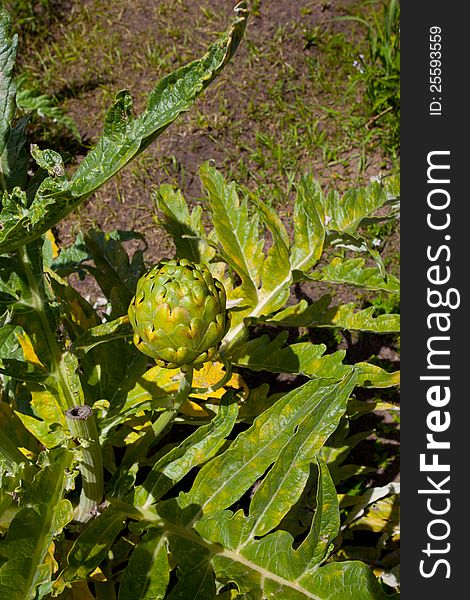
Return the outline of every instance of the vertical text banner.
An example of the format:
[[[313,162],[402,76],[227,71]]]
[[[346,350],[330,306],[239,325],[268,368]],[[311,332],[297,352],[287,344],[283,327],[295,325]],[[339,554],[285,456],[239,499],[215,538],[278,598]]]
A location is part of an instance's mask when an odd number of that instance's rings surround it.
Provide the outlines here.
[[[465,3],[431,1],[424,2],[402,2],[401,41],[401,144],[402,200],[401,223],[402,332],[401,342],[402,368],[401,406],[402,410],[402,533],[401,588],[404,599],[423,598],[427,600],[467,597],[470,572],[467,549],[470,530],[470,417],[470,328],[468,323],[470,263],[470,202],[469,51],[470,26]]]

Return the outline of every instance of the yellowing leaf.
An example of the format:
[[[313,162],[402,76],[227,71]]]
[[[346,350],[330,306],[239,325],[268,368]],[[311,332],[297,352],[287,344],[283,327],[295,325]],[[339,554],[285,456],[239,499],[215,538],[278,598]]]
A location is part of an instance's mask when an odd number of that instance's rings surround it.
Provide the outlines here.
[[[69,301],[69,305],[72,321],[81,327],[85,331],[95,326],[96,324],[96,317],[94,314],[88,317],[85,313],[82,307],[77,299],[71,298]]]
[[[223,363],[217,362],[206,362],[200,370],[194,372],[193,382],[192,386],[195,388],[210,388],[219,382],[225,374]],[[219,399],[223,396],[226,390],[226,387],[237,389],[243,388],[246,396],[248,393],[248,388],[241,375],[234,373],[225,386],[215,391],[204,393],[192,393],[191,396],[202,399],[214,398]]]
[[[50,571],[51,575],[57,572],[59,567],[57,562],[54,556],[55,549],[55,545],[54,542],[52,542],[47,552],[44,562],[46,564],[50,567]]]
[[[48,240],[50,243],[52,251],[52,255],[54,259],[57,257],[59,253],[59,248],[57,244],[56,243],[55,238],[51,230],[48,230],[45,235],[45,236]]]
[[[190,400],[186,400],[188,401],[184,402],[180,409],[182,413],[188,416],[195,417],[204,417],[209,416],[209,413],[203,408],[196,403]]]
[[[90,578],[96,581],[104,582],[108,580],[107,579],[100,567],[98,567],[90,574]]]
[[[31,405],[36,416],[49,423],[58,423],[64,427],[66,427],[66,419],[56,399],[52,393],[43,389],[36,389],[34,390],[30,390],[31,396]]]
[[[206,362],[200,370],[194,372],[192,388],[210,388],[219,382],[225,375],[224,367],[223,363],[217,362]],[[248,396],[249,390],[241,375],[234,373],[226,384],[222,387],[216,390],[202,393],[192,392],[190,397],[206,400],[210,399],[216,401],[220,400],[228,388],[243,389],[243,398]],[[199,417],[210,415],[207,411],[196,403],[188,399],[181,408],[181,412],[189,416]]]
[[[368,507],[366,514],[352,524],[353,528],[369,530],[380,533],[386,531],[390,533],[399,531],[399,504],[398,496],[393,495],[379,500]]]
[[[35,417],[15,411],[16,414],[28,431],[43,445],[48,448],[53,448],[62,442],[65,436],[66,422],[62,411],[56,399],[49,391],[39,388],[35,389],[32,384],[29,390],[31,394],[31,404]]]
[[[44,365],[40,361],[36,354],[30,339],[26,333],[17,333],[17,338],[19,343],[20,343],[25,361],[30,363],[40,368],[45,369]]]
[[[132,430],[124,439],[124,444],[132,444],[144,435],[146,430],[150,428],[152,424],[148,419],[144,423],[138,424],[132,426]]]
[[[29,459],[33,459],[34,455],[34,453],[28,449],[23,447],[18,447],[19,451],[27,458]]]

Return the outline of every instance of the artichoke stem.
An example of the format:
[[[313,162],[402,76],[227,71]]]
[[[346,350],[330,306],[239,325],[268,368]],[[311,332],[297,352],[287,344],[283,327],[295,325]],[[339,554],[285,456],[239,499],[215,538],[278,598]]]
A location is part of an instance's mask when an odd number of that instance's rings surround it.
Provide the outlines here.
[[[74,517],[77,522],[85,523],[96,514],[98,506],[103,500],[104,485],[103,476],[103,462],[97,427],[91,408],[85,405],[77,405],[66,411],[65,415],[70,432],[78,443],[81,456],[79,462],[79,470],[81,475],[82,487],[79,501]]]

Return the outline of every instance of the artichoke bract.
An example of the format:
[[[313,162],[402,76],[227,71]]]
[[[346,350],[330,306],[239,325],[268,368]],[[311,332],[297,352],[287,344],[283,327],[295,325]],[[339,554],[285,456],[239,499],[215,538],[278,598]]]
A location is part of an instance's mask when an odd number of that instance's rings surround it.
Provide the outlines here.
[[[164,260],[155,265],[139,279],[135,295],[130,304],[128,312],[129,318],[134,331],[134,343],[140,351],[155,359],[158,365],[169,368],[175,368],[185,366],[198,366],[215,357],[219,344],[227,330],[226,294],[222,283],[213,278],[208,268],[204,265],[181,259],[179,260]]]

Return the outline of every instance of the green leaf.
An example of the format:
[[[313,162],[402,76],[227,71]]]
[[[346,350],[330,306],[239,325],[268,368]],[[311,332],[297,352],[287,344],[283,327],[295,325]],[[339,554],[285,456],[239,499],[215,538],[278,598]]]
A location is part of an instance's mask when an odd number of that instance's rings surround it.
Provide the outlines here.
[[[386,280],[382,275],[380,271],[377,267],[365,267],[365,260],[362,258],[356,258],[343,260],[335,256],[328,265],[320,270],[308,275],[306,278],[312,281],[319,281],[338,284],[345,284],[364,289],[375,291],[383,291],[396,294],[400,293],[400,282],[395,276],[388,274]]]
[[[27,117],[18,120],[15,126],[11,127],[6,146],[0,160],[0,179],[3,173],[3,176],[7,190],[11,191],[18,186],[24,189],[26,186],[28,178],[27,172],[28,166],[28,154],[25,147],[27,139],[25,131],[28,121]]]
[[[202,599],[215,597],[216,585],[235,584],[239,595],[248,598],[269,599],[358,600],[386,600],[386,596],[373,574],[364,564],[356,562],[326,563],[332,543],[338,534],[340,523],[336,491],[328,469],[319,457],[322,447],[337,427],[346,410],[348,399],[357,381],[354,371],[338,382],[316,379],[285,395],[255,419],[252,426],[234,439],[225,452],[209,460],[198,473],[189,492],[180,494],[178,498],[157,502],[155,512],[148,506],[136,507],[113,499],[114,504],[130,517],[152,525],[166,541],[174,568],[175,584],[168,598],[175,600],[189,596]],[[293,536],[286,531],[272,529],[278,527],[282,518],[296,503],[306,485],[311,463],[317,463],[316,509],[310,530],[295,550]],[[234,513],[227,508],[252,491],[248,517],[241,509]],[[148,557],[143,566],[147,571]],[[256,489],[252,486],[261,479]]]
[[[324,344],[315,345],[309,342],[303,342],[289,345],[285,345],[288,337],[288,331],[283,331],[271,341],[268,336],[264,335],[236,346],[231,355],[231,359],[236,365],[248,368],[255,371],[264,370],[276,373],[283,373],[302,374],[312,378],[323,378],[340,379],[351,371],[351,367],[342,363],[346,352],[342,350],[325,355],[326,348]]]
[[[74,341],[73,350],[77,351],[79,350],[86,353],[101,344],[120,339],[132,336],[132,328],[129,322],[127,315],[126,315],[113,320],[96,326],[91,328]]]
[[[28,285],[25,275],[22,270],[20,263],[16,256],[0,256],[0,323],[6,322],[10,322],[11,315],[20,312],[29,312],[31,309],[25,300],[28,296]]]
[[[73,518],[73,511],[71,503],[62,497],[66,483],[66,469],[70,466],[72,457],[71,452],[61,449],[47,455],[48,463],[38,473],[32,482],[30,492],[31,503],[18,511],[10,525],[6,536],[0,545],[0,555],[6,560],[0,568],[0,596],[14,600],[34,600],[36,597],[35,588],[51,579],[51,565],[44,561],[52,541]]]
[[[66,421],[60,405],[52,393],[37,386],[30,386],[29,390],[31,394],[31,401],[30,405],[33,412],[34,416],[16,411],[14,412],[28,431],[32,433],[41,444],[47,448],[52,448],[60,444],[66,437]]]
[[[194,61],[162,79],[150,94],[146,110],[138,117],[132,117],[132,100],[127,89],[118,93],[106,116],[103,134],[97,145],[84,159],[70,180],[62,177],[48,177],[40,184],[27,215],[22,215],[10,210],[2,212],[0,216],[3,227],[0,233],[0,253],[8,252],[37,238],[57,223],[140,153],[182,113],[189,109],[197,97],[218,74],[234,54],[244,32],[248,12],[244,1],[236,7],[237,15],[231,27],[214,43],[200,60]],[[2,21],[5,32],[5,17],[3,12]],[[11,88],[9,80],[6,92]]]
[[[11,124],[15,111],[15,86],[12,78],[12,74],[16,57],[17,43],[18,39],[16,34],[11,37],[11,25],[10,18],[3,6],[0,6],[0,190],[12,189],[9,180],[9,175],[12,168],[11,159],[8,155],[8,150],[9,140],[11,133]]]
[[[390,196],[386,185],[373,181],[366,187],[347,190],[341,197],[337,192],[331,192],[326,196],[325,203],[325,215],[328,221],[327,226],[329,230],[351,235],[354,235],[357,229],[366,218],[375,214],[378,209],[390,202]]]
[[[241,284],[233,289],[228,288],[227,293],[229,301],[236,303],[236,309],[231,312],[231,326],[222,343],[221,351],[225,352],[246,335],[245,317],[267,315],[283,306],[288,298],[292,276],[290,266],[288,236],[282,223],[274,211],[258,198],[252,197],[259,210],[253,214],[249,212],[247,198],[240,202],[236,189],[235,183],[226,183],[222,175],[206,162],[200,169],[201,180],[208,197],[214,228],[218,243],[218,251],[227,264],[240,276]],[[259,214],[264,224],[269,229],[272,237],[272,245],[265,256],[263,251],[265,240],[259,237]]]
[[[397,386],[400,382],[400,372],[396,371],[390,373],[379,367],[373,364],[365,362],[360,362],[355,364],[358,377],[358,385],[365,387],[370,387],[383,388]]]
[[[248,430],[239,434],[228,450],[203,467],[198,474],[192,487],[188,493],[180,495],[180,505],[184,507],[193,504],[200,506],[200,511],[205,514],[228,507],[240,497],[278,458],[283,448],[293,438],[295,430],[306,431],[317,439],[320,447],[333,431],[346,407],[346,403],[355,383],[355,374],[349,374],[338,383],[330,385],[319,379],[310,381],[284,396],[257,418]],[[285,468],[290,469],[290,465],[286,463]],[[279,467],[283,468],[282,461]]]
[[[124,571],[120,583],[118,600],[163,600],[168,586],[170,570],[166,546],[167,540],[159,529],[150,529],[143,537],[134,550]]]
[[[39,361],[34,351],[29,338],[21,326],[13,325],[5,325],[0,328],[0,373],[21,381],[44,382],[50,374]]]
[[[297,549],[293,549],[293,537],[285,531],[277,531],[255,540],[250,534],[254,518],[244,516],[241,510],[234,514],[227,510],[215,512],[202,518],[194,527],[206,542],[217,545],[213,550],[212,564],[218,581],[222,583],[234,582],[242,594],[259,594],[258,598],[273,600],[277,598],[297,600],[305,599],[328,600],[332,597],[338,600],[383,600],[387,598],[370,570],[362,563],[349,562],[320,565],[325,559],[331,543],[338,533],[340,521],[335,489],[327,468],[320,461],[317,488],[317,506],[311,529],[305,540]]]
[[[314,180],[311,175],[304,175],[297,186],[297,194],[294,206],[294,215],[293,219],[294,231],[294,243],[292,248],[291,261],[292,269],[306,272],[316,264],[322,255],[325,240],[324,203],[323,193],[320,184]]]
[[[214,228],[220,245],[220,252],[226,262],[231,266],[241,279],[241,283],[237,296],[242,298],[252,306],[257,303],[257,289],[261,278],[260,267],[263,256],[262,252],[263,242],[259,238],[259,221],[256,215],[250,215],[246,198],[240,203],[234,182],[226,184],[222,174],[205,162],[200,168],[200,176],[203,187],[207,194]]]
[[[299,558],[298,559],[307,569],[321,563],[327,558],[330,547],[338,534],[340,527],[340,521],[338,501],[334,483],[327,466],[321,459],[321,454],[317,455],[318,473],[318,480],[316,500],[316,507],[311,527],[309,532],[305,539],[296,550],[296,554]]]
[[[125,519],[122,513],[112,507],[108,508],[95,519],[89,522],[85,528],[80,534],[74,543],[67,558],[67,565],[59,577],[54,587],[58,593],[63,590],[66,584],[78,580],[84,580],[102,561],[106,556],[114,541],[119,533],[125,525]]]
[[[352,303],[327,308],[330,300],[330,296],[324,296],[317,302],[310,304],[303,299],[297,305],[292,305],[264,322],[276,324],[286,327],[322,327],[341,328],[346,330],[365,331],[375,333],[395,333],[400,331],[400,314],[385,314],[374,316],[375,308],[370,307],[356,312],[356,305]]]
[[[169,540],[171,547],[171,551],[178,565],[176,574],[178,578],[176,585],[168,596],[166,600],[181,600],[185,598],[191,598],[191,600],[204,600],[215,598],[216,594],[215,579],[214,572],[210,560],[210,552],[203,546],[194,541],[186,539],[176,535],[169,534]]]
[[[134,239],[143,240],[143,236],[137,232],[114,231],[108,234],[98,230],[89,230],[84,238],[84,242],[92,257],[95,266],[87,265],[86,269],[94,276],[104,295],[111,302],[112,308],[111,317],[116,317],[127,313],[128,306],[135,292],[137,281],[145,270],[142,251],[137,249],[131,261],[122,243]]]
[[[338,386],[337,404],[334,409],[330,408],[325,419],[322,423],[318,423],[318,413],[314,410],[304,419],[290,439],[284,446],[277,460],[254,494],[250,504],[250,515],[254,520],[248,540],[267,533],[275,528],[293,505],[297,502],[307,482],[310,472],[310,464],[316,460],[323,445],[336,426],[341,415],[345,412],[350,389]],[[322,514],[317,510],[318,517]],[[338,528],[334,531],[336,536]]]
[[[0,401],[0,459],[4,461],[12,468],[14,463],[29,462],[25,455],[19,449],[24,448],[34,453],[38,452],[37,442],[31,434],[26,430],[10,405],[3,401]]]
[[[18,108],[24,113],[35,113],[42,119],[46,118],[58,123],[70,131],[71,134],[80,142],[81,137],[75,122],[71,117],[67,115],[64,109],[56,105],[54,99],[42,93],[38,90],[32,87],[28,77],[28,73],[22,73],[15,81],[17,90],[16,97],[16,103]]]
[[[189,472],[193,467],[205,462],[214,456],[224,443],[226,438],[231,432],[235,424],[238,413],[237,403],[233,399],[233,393],[227,392],[221,401],[219,412],[209,424],[198,427],[196,431],[185,439],[181,444],[171,450],[155,463],[145,482],[136,489],[134,499],[135,504],[144,508],[149,508],[151,504],[159,499]]]
[[[168,184],[162,184],[154,197],[157,208],[162,213],[163,218],[160,222],[167,232],[171,235],[176,248],[176,253],[179,258],[185,258],[193,262],[208,264],[215,254],[214,249],[206,242],[206,236],[202,221],[202,206],[195,206],[191,212],[180,190],[176,191]]]
[[[269,207],[257,197],[255,202],[262,214],[262,218],[272,235],[272,245],[268,251],[263,263],[261,281],[262,279],[262,286],[258,293],[258,304],[255,310],[257,314],[268,314],[277,310],[285,304],[289,296],[290,286],[292,279],[289,252],[289,242],[287,233],[282,222],[273,209]]]
[[[50,268],[56,272],[61,276],[64,277],[73,272],[80,272],[81,263],[92,259],[92,255],[90,249],[86,246],[83,233],[81,231],[77,236],[73,245],[69,247],[61,249],[57,257],[50,263]]]

